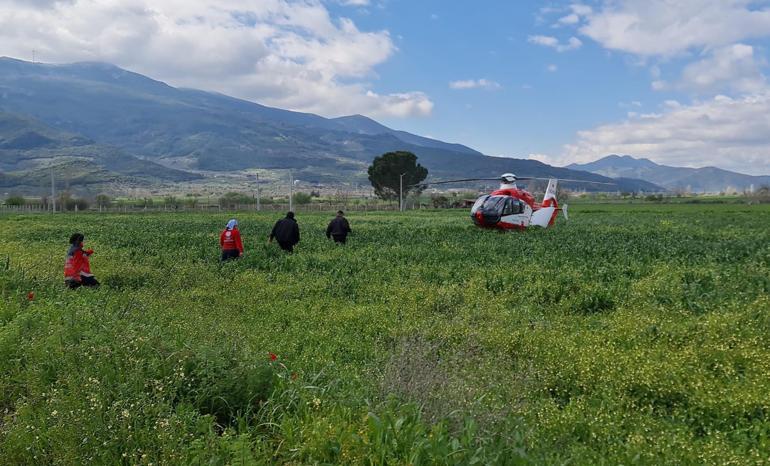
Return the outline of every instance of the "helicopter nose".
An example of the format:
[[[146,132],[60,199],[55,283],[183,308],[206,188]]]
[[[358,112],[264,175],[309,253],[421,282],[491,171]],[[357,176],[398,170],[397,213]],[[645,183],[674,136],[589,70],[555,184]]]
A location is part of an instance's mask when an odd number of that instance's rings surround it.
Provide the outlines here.
[[[483,212],[479,211],[472,216],[475,224],[479,226],[483,226],[485,224]]]

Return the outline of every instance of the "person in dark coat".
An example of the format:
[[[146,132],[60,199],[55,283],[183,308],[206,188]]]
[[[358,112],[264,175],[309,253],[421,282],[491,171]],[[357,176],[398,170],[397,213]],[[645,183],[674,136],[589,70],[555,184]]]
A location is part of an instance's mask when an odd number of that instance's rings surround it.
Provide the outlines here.
[[[352,232],[349,222],[344,216],[344,212],[340,210],[337,215],[329,224],[326,231],[326,235],[328,239],[332,239],[338,244],[344,245],[346,242],[347,235]]]
[[[269,237],[269,244],[275,239],[278,243],[282,250],[289,252],[293,252],[293,248],[300,242],[300,234],[299,227],[294,217],[295,217],[294,212],[288,212],[285,218],[278,221],[275,225]]]

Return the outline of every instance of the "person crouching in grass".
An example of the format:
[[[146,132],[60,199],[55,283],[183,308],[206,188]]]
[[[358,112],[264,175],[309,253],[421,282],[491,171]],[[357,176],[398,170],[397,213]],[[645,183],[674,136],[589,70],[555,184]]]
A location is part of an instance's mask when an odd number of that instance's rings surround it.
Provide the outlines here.
[[[70,246],[67,253],[64,270],[65,280],[65,285],[72,289],[78,288],[82,286],[91,287],[97,287],[100,285],[91,272],[89,258],[95,252],[91,249],[83,250],[84,235],[80,233],[75,233],[69,238]]]
[[[236,219],[231,219],[227,224],[225,229],[220,236],[220,245],[222,250],[221,261],[226,261],[236,259],[242,256],[244,252],[244,250],[240,233],[238,229],[238,223]]]

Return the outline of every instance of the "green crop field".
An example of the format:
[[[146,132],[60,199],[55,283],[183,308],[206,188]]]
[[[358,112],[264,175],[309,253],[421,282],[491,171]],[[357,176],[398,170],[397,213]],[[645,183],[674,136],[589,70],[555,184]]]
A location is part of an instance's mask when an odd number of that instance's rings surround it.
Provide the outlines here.
[[[239,214],[247,257],[221,266],[218,261],[218,235],[228,218],[227,214],[41,215],[0,216],[0,464],[452,464],[768,464],[770,456],[770,206],[692,205],[586,205],[574,207],[569,224],[560,220],[554,229],[505,234],[473,228],[465,211],[350,214],[354,234],[347,247],[336,247],[323,236],[328,214],[299,214],[303,240],[295,255],[287,255],[264,243],[276,214]],[[67,238],[80,230],[95,252],[91,266],[103,286],[97,290],[65,290],[62,273]]]

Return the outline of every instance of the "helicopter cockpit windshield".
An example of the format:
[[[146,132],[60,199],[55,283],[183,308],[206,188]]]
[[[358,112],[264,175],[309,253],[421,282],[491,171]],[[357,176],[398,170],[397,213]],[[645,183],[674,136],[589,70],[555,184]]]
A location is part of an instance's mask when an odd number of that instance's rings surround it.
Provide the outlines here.
[[[471,214],[477,221],[476,217],[479,212],[483,218],[484,224],[496,224],[505,216],[520,214],[524,212],[524,204],[519,200],[510,196],[497,195],[497,196],[486,195],[478,198],[472,209]]]
[[[482,212],[485,214],[491,214],[504,215],[506,205],[506,201],[511,198],[508,196],[491,196],[486,199],[481,207]]]
[[[471,210],[471,214],[474,215],[481,209],[485,202],[490,196],[491,195],[483,195],[476,200]]]

